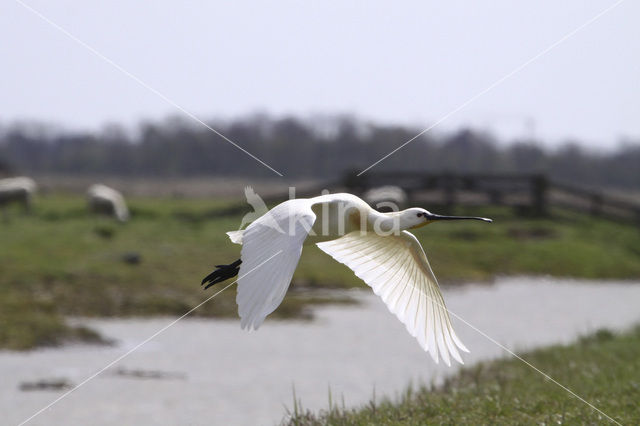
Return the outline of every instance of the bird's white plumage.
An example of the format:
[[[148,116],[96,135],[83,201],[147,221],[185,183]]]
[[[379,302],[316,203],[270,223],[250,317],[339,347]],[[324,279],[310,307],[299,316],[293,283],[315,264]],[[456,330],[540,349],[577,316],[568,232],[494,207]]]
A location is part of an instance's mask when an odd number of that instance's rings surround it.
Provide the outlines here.
[[[301,255],[303,244],[316,218],[310,203],[301,203],[297,200],[291,200],[277,206],[254,222],[239,237],[243,246],[241,253],[242,264],[239,271],[237,301],[242,328],[258,328],[265,318],[280,305],[288,288]],[[256,272],[248,273],[258,268]]]
[[[423,349],[429,352],[437,363],[440,355],[446,364],[450,365],[450,355],[459,362],[463,363],[458,350],[468,351],[455,334],[442,295],[423,249],[414,235],[404,230],[398,235],[381,236],[372,232],[354,231],[338,239],[319,243],[318,247],[338,261],[352,269],[357,276],[370,286],[377,295],[381,297],[391,312],[397,316],[412,336],[416,337]]]
[[[263,215],[268,212],[268,208],[262,199],[256,193],[251,186],[246,186],[244,191],[247,202],[251,205],[254,211],[246,214],[242,219],[240,229],[242,229],[245,225],[254,221]]]
[[[469,352],[454,332],[444,300],[425,253],[416,237],[407,231],[440,219],[478,219],[489,222],[487,218],[439,216],[419,208],[387,213],[377,212],[357,196],[345,193],[324,195],[315,198],[289,200],[275,207],[249,225],[246,229],[227,233],[233,242],[243,245],[238,282],[237,302],[242,327],[257,329],[267,316],[276,309],[283,300],[301,255],[303,244],[317,243],[318,247],[338,261],[348,266],[380,296],[391,312],[397,316],[425,350],[438,362],[440,356],[448,366],[451,358],[463,363],[459,350]]]

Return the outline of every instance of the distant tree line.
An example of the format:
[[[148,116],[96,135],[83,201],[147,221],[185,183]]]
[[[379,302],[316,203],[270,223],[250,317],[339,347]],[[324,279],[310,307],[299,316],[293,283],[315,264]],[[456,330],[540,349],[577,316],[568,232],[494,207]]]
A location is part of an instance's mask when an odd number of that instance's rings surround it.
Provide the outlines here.
[[[208,129],[177,118],[172,118],[159,122],[142,124],[134,136],[114,124],[97,133],[58,132],[36,124],[11,125],[0,129],[0,174],[13,171],[25,174],[106,175],[162,177],[215,176],[270,176],[272,172]],[[462,130],[446,134],[436,133],[425,134],[379,164],[375,170],[410,170],[436,172],[540,172],[556,179],[590,185],[640,189],[640,142],[623,144],[616,151],[596,152],[586,150],[576,143],[568,143],[555,150],[544,149],[537,141],[523,140],[508,144],[497,144],[490,134],[472,130]],[[291,117],[277,118],[260,115],[228,121],[210,122],[211,126],[246,150],[289,177],[326,179],[340,176],[348,170],[362,170],[412,138],[422,130],[416,127],[374,124],[345,116],[305,119]]]

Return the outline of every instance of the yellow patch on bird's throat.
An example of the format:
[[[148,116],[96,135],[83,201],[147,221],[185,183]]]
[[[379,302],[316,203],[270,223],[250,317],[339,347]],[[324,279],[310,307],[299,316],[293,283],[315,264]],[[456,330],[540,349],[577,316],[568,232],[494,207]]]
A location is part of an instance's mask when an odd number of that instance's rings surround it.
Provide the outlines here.
[[[364,224],[360,221],[362,221],[362,217],[360,211],[356,209],[352,209],[354,210],[348,215],[348,220],[355,230],[356,229],[360,229]]]
[[[411,229],[415,229],[423,227],[433,222],[432,220],[428,220],[423,223],[416,225],[410,228]]]

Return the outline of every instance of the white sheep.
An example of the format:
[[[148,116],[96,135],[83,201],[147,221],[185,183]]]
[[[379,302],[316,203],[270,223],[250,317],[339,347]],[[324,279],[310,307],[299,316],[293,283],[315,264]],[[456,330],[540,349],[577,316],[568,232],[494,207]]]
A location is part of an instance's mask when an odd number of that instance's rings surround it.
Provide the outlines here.
[[[129,212],[123,196],[120,192],[107,186],[100,184],[94,184],[89,188],[87,192],[89,209],[93,212],[97,213],[106,214],[111,216],[122,222],[126,222],[129,218]]]
[[[388,185],[369,189],[363,196],[364,200],[370,205],[380,211],[397,211],[403,209],[407,201],[407,194],[403,189],[397,186]]]
[[[36,182],[32,179],[27,177],[15,177],[11,178],[0,179],[0,208],[4,208],[7,204],[15,203],[22,204],[26,212],[30,211],[32,200],[37,188]]]

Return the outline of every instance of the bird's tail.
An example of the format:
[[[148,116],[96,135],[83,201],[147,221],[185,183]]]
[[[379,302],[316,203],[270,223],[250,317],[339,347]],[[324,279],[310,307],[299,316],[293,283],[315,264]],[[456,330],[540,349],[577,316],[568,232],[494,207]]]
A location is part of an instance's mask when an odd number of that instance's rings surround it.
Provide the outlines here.
[[[226,233],[229,237],[232,242],[236,244],[242,244],[243,240],[243,236],[244,230],[239,230],[235,231],[230,231]]]

